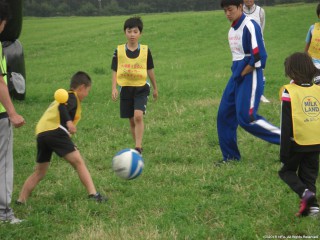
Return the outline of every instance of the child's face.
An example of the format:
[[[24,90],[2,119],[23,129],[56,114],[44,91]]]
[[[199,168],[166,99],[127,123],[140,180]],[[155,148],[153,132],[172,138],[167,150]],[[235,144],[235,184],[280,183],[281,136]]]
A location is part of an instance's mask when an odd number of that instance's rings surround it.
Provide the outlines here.
[[[125,30],[125,34],[128,41],[128,43],[134,44],[137,43],[141,35],[141,33],[138,27],[134,27],[132,28],[128,28]]]
[[[91,89],[91,86],[85,86],[84,84],[80,86],[74,91],[76,92],[79,99],[81,101],[86,97],[87,97]]]
[[[245,5],[249,8],[251,8],[254,4],[254,0],[245,0],[243,1]]]
[[[242,13],[242,3],[240,6],[230,5],[226,7],[224,7],[224,11],[227,18],[230,22],[233,22],[237,20],[241,17]]]

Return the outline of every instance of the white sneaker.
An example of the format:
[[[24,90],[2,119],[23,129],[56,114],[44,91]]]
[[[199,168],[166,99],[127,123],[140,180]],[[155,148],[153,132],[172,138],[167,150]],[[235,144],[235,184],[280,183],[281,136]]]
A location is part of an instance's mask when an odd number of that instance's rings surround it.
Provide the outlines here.
[[[319,207],[313,206],[311,207],[310,207],[309,211],[308,216],[315,217],[317,217],[319,213]]]
[[[3,223],[18,224],[24,221],[24,220],[19,219],[17,218],[13,215],[11,215],[11,216],[5,219],[1,219],[2,224]]]
[[[260,101],[266,103],[270,103],[270,101],[263,95],[262,94]]]

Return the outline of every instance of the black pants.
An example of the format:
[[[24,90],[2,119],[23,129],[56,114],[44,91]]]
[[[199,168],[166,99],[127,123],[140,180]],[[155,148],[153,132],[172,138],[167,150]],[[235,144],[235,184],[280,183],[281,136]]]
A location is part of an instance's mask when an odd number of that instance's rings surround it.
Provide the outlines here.
[[[308,189],[316,194],[316,181],[318,176],[319,166],[319,152],[293,152],[286,162],[282,163],[284,164],[280,170],[279,173],[280,178],[295,192],[299,195],[301,199],[303,192]]]

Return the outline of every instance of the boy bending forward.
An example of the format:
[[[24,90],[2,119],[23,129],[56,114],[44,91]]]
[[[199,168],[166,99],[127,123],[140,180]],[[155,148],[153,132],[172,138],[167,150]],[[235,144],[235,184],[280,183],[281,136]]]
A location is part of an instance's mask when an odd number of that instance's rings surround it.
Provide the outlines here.
[[[71,79],[69,95],[67,103],[63,104],[53,101],[41,118],[36,127],[37,143],[37,164],[34,173],[26,180],[20,193],[19,199],[15,203],[20,204],[25,203],[33,190],[46,174],[50,164],[50,160],[53,152],[68,161],[76,170],[82,183],[85,186],[90,198],[100,202],[108,200],[97,192],[90,174],[79,151],[71,140],[71,135],[77,132],[76,125],[81,117],[81,101],[88,95],[91,88],[91,78],[84,72],[77,72]]]

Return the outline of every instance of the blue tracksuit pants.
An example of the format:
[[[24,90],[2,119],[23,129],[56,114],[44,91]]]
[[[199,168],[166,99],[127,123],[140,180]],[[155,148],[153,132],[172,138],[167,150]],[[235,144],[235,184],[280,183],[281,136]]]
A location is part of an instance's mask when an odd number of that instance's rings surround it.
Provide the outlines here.
[[[257,114],[261,96],[263,93],[263,76],[262,69],[257,68],[240,80],[235,80],[232,76],[230,79],[224,91],[219,107],[217,121],[217,127],[220,146],[224,160],[233,159],[240,160],[241,156],[237,144],[237,129],[238,125],[253,135],[271,143],[280,144],[280,129],[267,122],[263,117]]]

